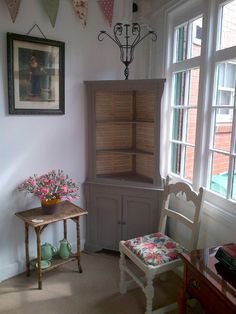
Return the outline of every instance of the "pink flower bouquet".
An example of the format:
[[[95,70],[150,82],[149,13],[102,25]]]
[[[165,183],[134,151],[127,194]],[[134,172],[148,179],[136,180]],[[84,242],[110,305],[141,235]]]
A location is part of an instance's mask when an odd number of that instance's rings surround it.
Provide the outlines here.
[[[62,199],[67,200],[71,202],[73,198],[78,199],[80,198],[78,193],[79,189],[79,185],[62,172],[64,170],[59,170],[57,171],[53,170],[49,172],[40,176],[38,176],[35,174],[24,181],[17,187],[17,191],[26,191],[27,193],[31,193],[38,197],[42,201],[47,201],[55,199]]]

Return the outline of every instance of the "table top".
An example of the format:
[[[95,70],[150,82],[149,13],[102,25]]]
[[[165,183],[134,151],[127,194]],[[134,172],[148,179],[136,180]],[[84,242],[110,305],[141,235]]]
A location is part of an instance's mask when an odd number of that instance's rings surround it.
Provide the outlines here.
[[[204,277],[222,294],[228,299],[236,306],[236,275],[231,272],[221,263],[215,258],[215,254],[220,246],[215,247],[197,250],[193,251],[190,253],[181,253],[180,255],[182,259],[186,261],[191,265]]]
[[[29,209],[27,210],[15,213],[15,215],[33,227],[37,227],[45,225],[65,219],[72,218],[88,214],[88,212],[87,211],[68,201],[63,201],[57,205],[58,209],[56,213],[49,215],[44,213],[43,209],[41,207]]]

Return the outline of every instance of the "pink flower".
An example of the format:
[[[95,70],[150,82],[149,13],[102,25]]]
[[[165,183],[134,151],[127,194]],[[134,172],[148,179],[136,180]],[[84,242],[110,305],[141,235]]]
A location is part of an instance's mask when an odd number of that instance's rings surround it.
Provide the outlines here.
[[[169,256],[170,260],[174,260],[177,259],[178,255],[176,252],[169,252],[167,255]]]
[[[164,237],[162,236],[164,235],[160,232],[158,232],[153,235],[158,238]]]
[[[47,195],[49,191],[49,189],[47,188],[41,188],[40,191],[41,193]]]
[[[156,254],[155,259],[158,265],[161,264],[162,264],[163,260],[163,258],[161,254]]]
[[[165,245],[165,246],[167,249],[171,249],[176,247],[176,243],[172,242],[167,242]]]
[[[151,243],[148,243],[148,242],[144,244],[144,247],[148,249],[154,249],[155,248],[155,244]]]
[[[79,186],[76,182],[69,178],[69,176],[64,174],[62,169],[56,170],[58,171],[53,170],[40,176],[38,176],[35,174],[22,182],[17,188],[18,191],[25,191],[33,194],[40,199],[46,199],[51,200],[59,197],[62,198],[67,199],[71,202],[73,198],[79,200],[78,190],[79,192]]]
[[[65,193],[69,192],[68,191],[68,187],[66,185],[62,187],[62,191]]]
[[[70,196],[68,196],[68,201],[71,202],[72,202],[72,199],[74,199]]]

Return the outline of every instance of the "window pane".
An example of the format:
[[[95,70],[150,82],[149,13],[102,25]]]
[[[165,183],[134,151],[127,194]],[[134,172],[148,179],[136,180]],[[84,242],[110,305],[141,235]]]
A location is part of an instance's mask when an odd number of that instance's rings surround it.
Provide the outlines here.
[[[202,33],[202,18],[198,18],[191,23],[191,31],[192,29],[190,48],[190,58],[200,56],[201,54]]]
[[[214,191],[225,196],[226,196],[227,188],[228,173],[229,161],[229,156],[224,155],[219,153],[213,153],[213,163],[211,177],[211,184],[210,188]]]
[[[225,109],[221,108],[216,110],[215,118],[214,133],[214,148],[216,149],[220,149],[225,151],[230,152],[230,148],[232,131],[232,127],[233,109]]]
[[[183,106],[185,102],[185,95],[186,77],[186,72],[178,72],[180,73],[176,73],[174,77],[175,77],[174,83],[175,81],[174,90],[174,106]]]
[[[194,157],[194,147],[186,146],[185,153],[185,161],[184,178],[185,178],[191,181],[192,181],[193,175]]]
[[[172,152],[171,159],[171,171],[179,175],[180,175],[181,159],[181,146],[180,144],[172,143],[172,147],[171,148]]]
[[[183,131],[183,109],[174,109],[173,116],[173,124],[172,139],[180,141],[182,141]]]
[[[187,56],[187,24],[181,26],[176,29],[176,41],[175,46],[176,44],[175,51],[175,57],[174,61],[177,62],[185,60]]]
[[[197,113],[197,109],[189,109],[187,112],[187,126],[186,139],[187,143],[194,144],[195,144],[196,125]]]
[[[232,194],[232,199],[236,200],[236,160],[234,160],[234,174],[233,179]]]
[[[217,97],[216,101],[217,105],[233,105],[233,100],[235,87],[236,77],[236,60],[234,59],[235,60],[231,60],[220,63],[217,66],[217,87],[216,85],[217,91]]]
[[[198,69],[192,69],[190,72],[189,81],[190,79],[189,86],[189,106],[197,106],[198,102],[198,96],[199,86],[199,82],[200,70]]]
[[[221,32],[220,49],[231,47],[236,45],[236,0],[233,1],[227,4],[222,7],[222,21]]]

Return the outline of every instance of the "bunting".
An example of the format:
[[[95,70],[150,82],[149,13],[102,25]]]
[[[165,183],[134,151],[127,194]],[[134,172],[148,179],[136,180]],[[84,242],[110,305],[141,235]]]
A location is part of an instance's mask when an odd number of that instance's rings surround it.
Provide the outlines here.
[[[99,3],[103,13],[105,17],[108,21],[110,26],[112,25],[113,11],[114,4],[114,0],[98,0],[98,4]]]
[[[42,0],[43,6],[46,12],[49,17],[51,23],[53,27],[55,26],[57,15],[59,7],[59,0]]]
[[[80,20],[83,27],[85,27],[87,23],[87,18],[88,4],[88,0],[72,0],[74,8]]]
[[[16,19],[21,1],[22,0],[5,0],[6,3],[12,20],[13,22],[14,23]]]

